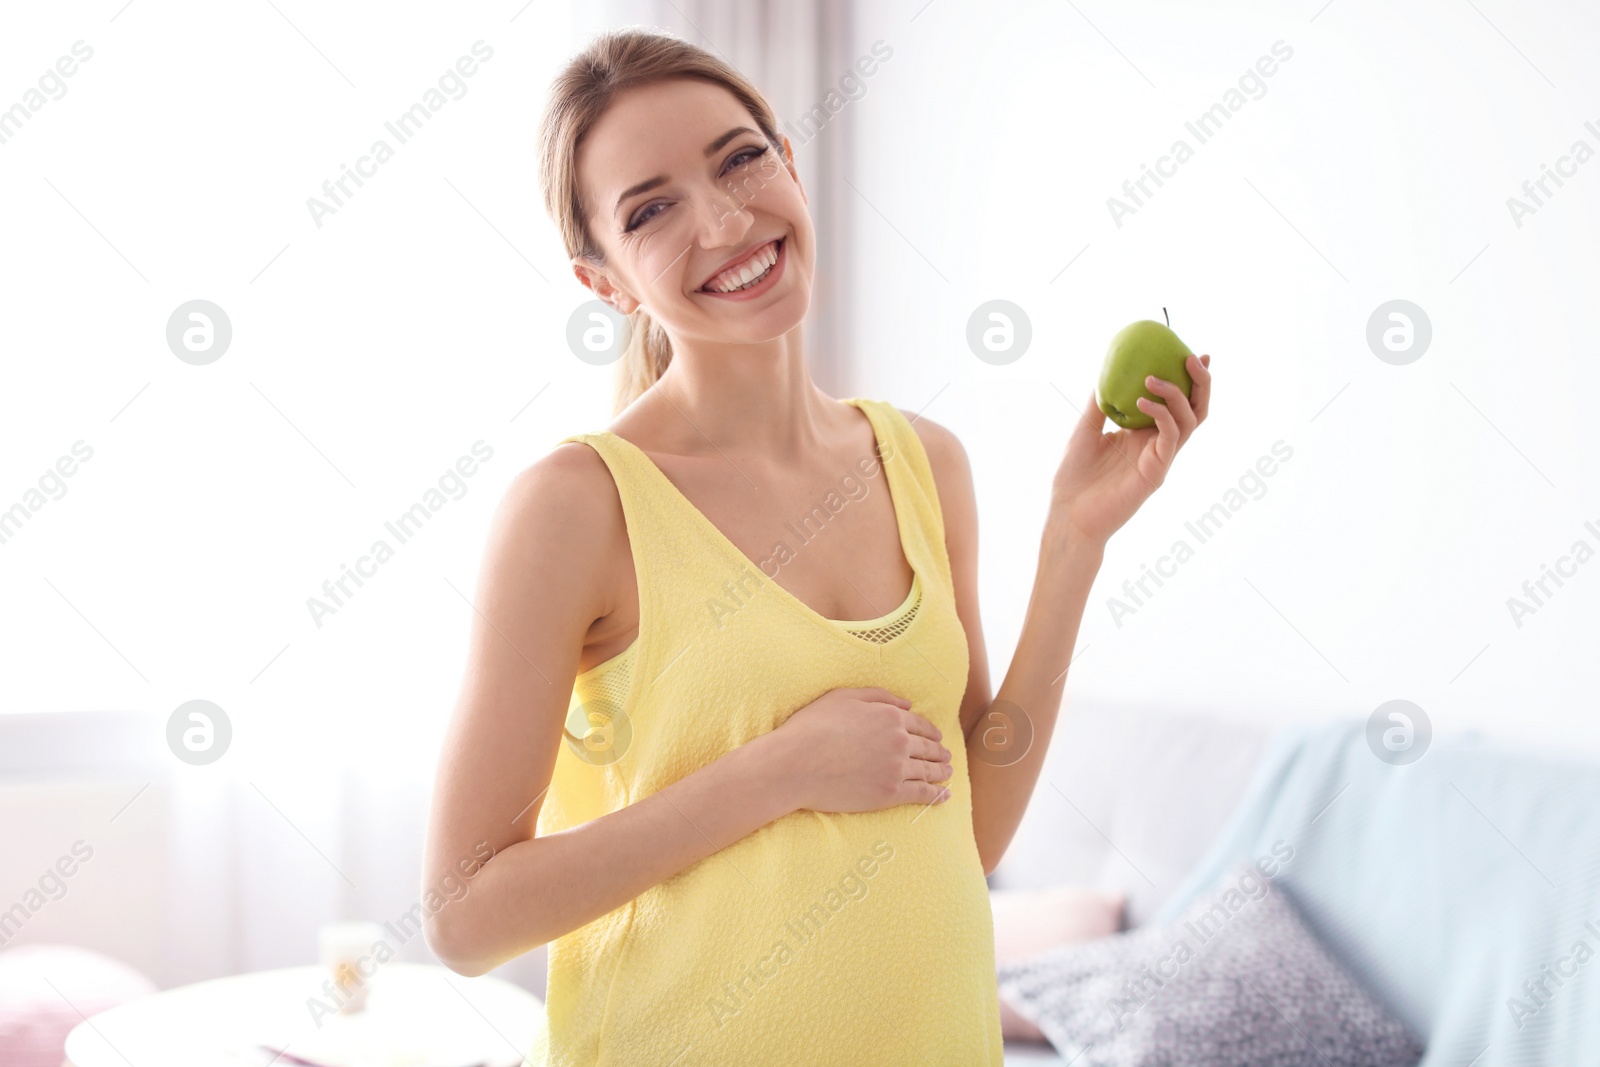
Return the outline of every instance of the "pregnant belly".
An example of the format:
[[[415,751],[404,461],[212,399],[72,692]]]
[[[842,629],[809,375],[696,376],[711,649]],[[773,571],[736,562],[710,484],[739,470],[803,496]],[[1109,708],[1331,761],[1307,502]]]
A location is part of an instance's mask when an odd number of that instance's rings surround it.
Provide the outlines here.
[[[917,804],[860,814],[793,813],[656,886],[608,918],[608,936],[592,937],[568,950],[552,945],[551,1011],[555,1018],[561,968],[614,974],[606,984],[585,983],[588,997],[605,999],[574,1015],[602,1019],[599,1062],[725,1063],[808,1062],[898,1063],[911,1051],[896,1030],[928,1033],[928,1053],[965,1049],[965,1058],[941,1062],[986,1063],[990,1022],[999,1031],[988,892],[971,833],[971,819],[953,800],[924,809]]]

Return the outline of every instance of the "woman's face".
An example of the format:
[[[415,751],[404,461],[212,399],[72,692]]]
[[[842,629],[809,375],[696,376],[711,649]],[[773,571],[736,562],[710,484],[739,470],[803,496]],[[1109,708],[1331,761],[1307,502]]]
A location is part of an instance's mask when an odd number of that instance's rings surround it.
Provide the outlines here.
[[[724,343],[760,343],[785,334],[803,319],[811,300],[814,230],[792,160],[781,158],[740,103],[725,88],[697,79],[679,78],[620,94],[591,130],[578,151],[578,174],[591,231],[606,260],[604,267],[578,257],[573,267],[598,295],[626,314],[640,306],[676,340],[691,338]],[[721,272],[737,260],[757,270],[777,254],[766,276],[741,293],[719,294],[741,279]]]

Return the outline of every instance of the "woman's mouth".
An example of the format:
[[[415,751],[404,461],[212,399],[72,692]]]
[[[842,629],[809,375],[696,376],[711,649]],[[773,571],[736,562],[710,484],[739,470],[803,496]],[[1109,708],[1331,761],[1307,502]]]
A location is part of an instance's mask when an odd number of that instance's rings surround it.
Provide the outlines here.
[[[721,273],[696,292],[723,299],[742,300],[759,296],[772,288],[783,274],[786,263],[787,237],[776,239],[737,270]]]

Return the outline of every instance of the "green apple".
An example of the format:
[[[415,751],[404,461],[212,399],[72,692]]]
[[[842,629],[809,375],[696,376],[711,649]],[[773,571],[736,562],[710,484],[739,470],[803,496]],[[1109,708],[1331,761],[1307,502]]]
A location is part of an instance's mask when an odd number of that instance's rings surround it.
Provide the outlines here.
[[[1129,430],[1154,426],[1155,418],[1138,408],[1136,401],[1141,395],[1159,403],[1164,402],[1144,386],[1145,378],[1151,375],[1178,385],[1187,397],[1191,393],[1192,381],[1184,363],[1192,351],[1167,325],[1151,320],[1140,320],[1122,328],[1111,341],[1098,384],[1098,407],[1116,424]]]

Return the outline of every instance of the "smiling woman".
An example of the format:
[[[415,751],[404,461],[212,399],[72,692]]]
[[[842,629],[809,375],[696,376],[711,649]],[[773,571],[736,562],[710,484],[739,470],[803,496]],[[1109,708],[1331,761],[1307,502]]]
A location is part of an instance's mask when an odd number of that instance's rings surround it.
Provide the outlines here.
[[[515,536],[569,576],[592,567],[593,589],[526,589],[520,602],[574,605],[571,635],[555,642],[502,615],[505,591],[477,598],[492,626],[537,663],[595,661],[550,688],[572,692],[567,707],[538,708],[530,745],[465,732],[452,762],[481,782],[503,752],[529,753],[504,769],[505,785],[470,803],[443,798],[440,820],[466,828],[504,805],[508,815],[481,825],[502,849],[480,874],[478,896],[431,926],[430,942],[446,961],[469,974],[549,941],[547,1025],[533,1063],[793,1062],[802,1042],[809,1062],[921,1063],[930,1052],[966,1064],[1000,1064],[1001,1044],[986,882],[973,835],[959,716],[967,675],[966,635],[955,608],[933,474],[915,430],[895,407],[857,397],[842,405],[803,388],[800,325],[809,306],[815,234],[790,153],[761,94],[715,57],[672,37],[628,32],[603,37],[557,81],[543,131],[546,202],[566,238],[577,279],[636,321],[621,406],[652,421],[570,438],[558,454],[581,481],[548,501],[576,492],[565,526],[589,547],[530,528]],[[696,365],[747,387],[761,407],[804,401],[800,455],[775,464],[706,417],[702,398],[661,393],[671,380],[692,392]],[[784,567],[784,584],[728,613],[707,612],[730,572],[767,557],[823,490],[834,500],[839,470],[886,471],[887,493],[855,493]],[[734,465],[775,490],[734,523],[682,463],[694,448],[658,421],[679,408],[735,452]],[[849,628],[921,598],[890,639],[865,641]],[[838,580],[850,556],[877,572]],[[818,781],[813,762],[843,773],[846,783]],[[749,403],[746,430],[774,423]],[[946,963],[926,968],[931,935]],[[832,738],[804,732],[826,719]]]
[[[444,745],[429,830],[425,879],[480,839],[495,849],[467,899],[427,919],[428,945],[455,971],[473,976],[548,943],[547,1024],[530,1059],[540,1065],[847,1063],[1001,1065],[1003,1053],[987,875],[1003,855],[1035,785],[1060,698],[1060,683],[1104,543],[1162,479],[1179,445],[1204,416],[1210,380],[1202,357],[1189,357],[1194,403],[1172,382],[1155,382],[1141,408],[1157,425],[1101,436],[1105,416],[1090,398],[1053,484],[1035,601],[1001,695],[992,701],[976,598],[976,500],[964,451],[949,430],[877,398],[831,398],[811,383],[803,332],[816,264],[816,234],[792,152],[762,94],[718,57],[672,36],[631,29],[601,35],[557,77],[540,132],[542,192],[582,286],[636,323],[615,421],[605,431],[571,434],[514,480],[496,516],[478,585],[467,671]],[[841,471],[882,466],[884,493],[833,494],[815,534],[774,573],[762,565],[797,520],[807,527]],[[982,749],[986,713],[1002,706],[1031,717],[1037,750],[998,758]]]

